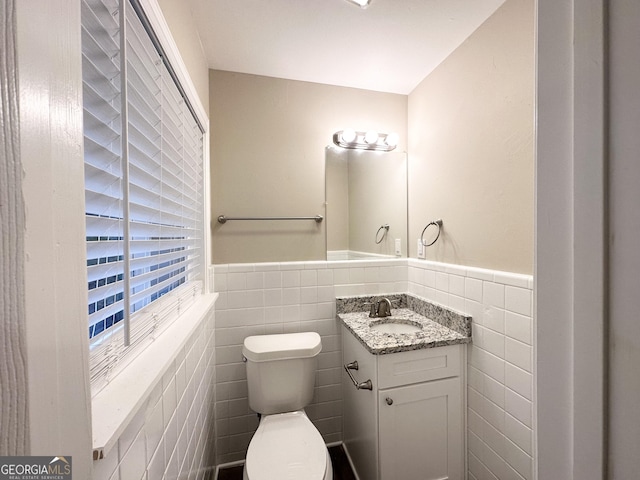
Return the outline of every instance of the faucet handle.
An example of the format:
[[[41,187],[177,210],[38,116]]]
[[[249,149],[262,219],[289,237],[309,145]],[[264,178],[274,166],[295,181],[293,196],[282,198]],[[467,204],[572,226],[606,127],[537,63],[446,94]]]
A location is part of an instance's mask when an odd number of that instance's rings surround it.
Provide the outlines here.
[[[366,302],[362,305],[366,306],[370,306],[370,310],[369,315],[370,318],[374,318],[377,317],[378,302]]]

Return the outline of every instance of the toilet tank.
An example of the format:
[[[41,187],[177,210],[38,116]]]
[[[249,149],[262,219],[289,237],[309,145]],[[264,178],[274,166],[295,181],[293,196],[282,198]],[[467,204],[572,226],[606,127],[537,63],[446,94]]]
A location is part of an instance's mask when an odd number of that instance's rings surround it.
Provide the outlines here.
[[[320,336],[314,332],[251,336],[244,339],[243,355],[246,360],[249,406],[253,411],[266,415],[301,410],[312,401],[318,358],[322,348]]]

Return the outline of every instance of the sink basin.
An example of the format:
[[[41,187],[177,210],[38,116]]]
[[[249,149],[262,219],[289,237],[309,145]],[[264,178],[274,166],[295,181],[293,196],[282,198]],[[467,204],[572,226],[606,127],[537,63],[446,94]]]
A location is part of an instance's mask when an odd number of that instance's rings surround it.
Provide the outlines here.
[[[393,334],[410,334],[418,332],[422,330],[422,326],[418,323],[407,320],[402,320],[389,318],[375,321],[370,324],[370,328],[375,331],[382,333]]]

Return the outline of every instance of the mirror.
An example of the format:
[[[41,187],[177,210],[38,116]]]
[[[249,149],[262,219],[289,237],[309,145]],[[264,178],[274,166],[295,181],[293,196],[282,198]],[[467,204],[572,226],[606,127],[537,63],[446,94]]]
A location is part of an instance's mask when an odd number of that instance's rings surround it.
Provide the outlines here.
[[[345,149],[330,145],[325,150],[327,260],[350,260],[407,257],[407,217],[407,156],[405,152],[383,152]],[[400,246],[399,255],[396,251],[397,239]]]

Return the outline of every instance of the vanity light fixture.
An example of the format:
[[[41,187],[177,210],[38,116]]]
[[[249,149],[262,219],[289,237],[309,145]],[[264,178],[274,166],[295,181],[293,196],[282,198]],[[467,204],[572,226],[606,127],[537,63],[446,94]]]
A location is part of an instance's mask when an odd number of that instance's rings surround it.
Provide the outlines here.
[[[372,0],[346,0],[348,1],[359,6],[360,6],[360,8],[364,9],[368,7],[371,1]]]
[[[364,140],[367,144],[371,145],[375,144],[378,140],[379,136],[377,132],[370,130],[365,133]]]
[[[341,136],[341,140],[346,143],[349,144],[355,142],[357,138],[357,134],[355,130],[351,129],[346,129],[342,131]]]
[[[380,151],[392,151],[397,147],[399,139],[397,133],[390,133],[388,134],[371,131],[364,132],[351,129],[345,129],[334,134],[333,139],[334,144],[344,148],[355,149],[375,150]]]
[[[385,143],[390,147],[394,148],[398,145],[399,139],[398,135],[395,133],[391,133],[387,135],[385,139]]]

